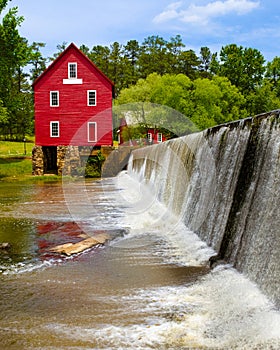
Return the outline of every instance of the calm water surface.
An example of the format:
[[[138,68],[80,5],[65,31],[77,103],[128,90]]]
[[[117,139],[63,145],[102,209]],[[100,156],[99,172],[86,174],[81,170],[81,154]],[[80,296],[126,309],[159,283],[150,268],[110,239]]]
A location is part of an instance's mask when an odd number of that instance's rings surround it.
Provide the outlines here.
[[[132,203],[144,195],[142,189],[132,182],[126,174],[121,174],[119,178],[100,181],[26,184],[0,182],[0,242],[11,242],[11,250],[0,250],[0,349],[280,349],[280,314],[259,291],[254,285],[231,268],[219,268],[210,272],[206,262],[212,252],[196,236],[167,214],[165,222],[157,222],[157,210],[165,210],[147,196],[148,207],[136,210]],[[84,234],[94,236],[106,232],[110,238],[106,244],[68,258],[50,252],[50,248],[58,244],[80,241]]]

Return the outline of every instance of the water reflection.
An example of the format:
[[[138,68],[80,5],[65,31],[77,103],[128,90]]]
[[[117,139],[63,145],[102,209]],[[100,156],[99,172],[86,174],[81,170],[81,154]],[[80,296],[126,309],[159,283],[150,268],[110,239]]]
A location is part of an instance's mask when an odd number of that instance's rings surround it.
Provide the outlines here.
[[[10,248],[0,250],[0,273],[11,265],[19,263],[25,264],[31,262],[35,260],[37,256],[38,247],[36,243],[36,224],[30,220],[26,219],[5,218],[1,218],[0,233],[0,242],[7,242],[10,244]]]

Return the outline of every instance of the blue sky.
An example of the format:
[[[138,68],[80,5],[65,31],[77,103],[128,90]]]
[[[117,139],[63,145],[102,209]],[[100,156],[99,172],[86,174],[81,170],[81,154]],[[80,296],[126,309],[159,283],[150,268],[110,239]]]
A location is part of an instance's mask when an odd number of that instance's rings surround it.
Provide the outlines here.
[[[232,43],[258,49],[269,62],[276,56],[280,56],[280,2],[276,0],[186,0],[179,1],[165,0],[105,0],[101,1],[87,0],[49,0],[45,1],[33,0],[12,0],[11,6],[18,6],[20,14],[26,18],[20,30],[21,34],[31,42],[36,41],[46,43],[46,47],[43,51],[43,55],[50,56],[56,51],[56,46],[64,41],[78,45],[84,44],[90,48],[95,45],[109,45],[116,41],[124,45],[128,40],[135,39],[142,43],[143,39],[151,35],[158,35],[168,40],[173,36],[180,34],[187,49],[193,49],[198,55],[201,46],[207,46],[214,52],[219,52],[222,46]]]

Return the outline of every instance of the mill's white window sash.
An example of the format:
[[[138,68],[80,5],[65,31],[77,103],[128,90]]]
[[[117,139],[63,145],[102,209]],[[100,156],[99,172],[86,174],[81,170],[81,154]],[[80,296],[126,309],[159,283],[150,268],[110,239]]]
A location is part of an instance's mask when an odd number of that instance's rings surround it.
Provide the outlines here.
[[[50,124],[50,136],[54,138],[55,137],[60,137],[60,134],[59,121],[51,121]]]
[[[97,96],[96,94],[96,90],[88,90],[87,93],[87,105],[90,106],[96,106],[97,104],[97,99],[96,101]]]
[[[59,107],[59,91],[50,91],[50,106],[53,107]]]
[[[78,79],[78,67],[76,62],[69,62],[68,65],[68,77],[67,79],[63,79],[63,84],[67,85],[82,84],[83,84],[83,79]]]
[[[68,79],[77,79],[77,63],[75,62],[69,62],[68,65]]]

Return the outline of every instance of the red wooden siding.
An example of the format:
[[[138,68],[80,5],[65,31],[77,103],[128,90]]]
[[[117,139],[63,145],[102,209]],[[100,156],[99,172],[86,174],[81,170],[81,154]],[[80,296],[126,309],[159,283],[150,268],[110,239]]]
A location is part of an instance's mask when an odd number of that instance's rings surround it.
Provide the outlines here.
[[[112,92],[113,84],[75,45],[71,44],[34,83],[35,109],[35,139],[36,145],[47,146],[70,145],[93,145],[93,142],[89,142],[88,127],[88,122],[96,123],[97,139],[95,145],[112,145]],[[82,84],[63,84],[63,79],[68,79],[68,63],[77,63],[77,78],[82,80]],[[50,91],[59,91],[59,106],[50,107]],[[59,137],[50,137],[50,123],[53,121],[59,122]],[[88,90],[96,90],[96,106],[88,106]]]
[[[160,131],[155,128],[149,128],[147,133],[148,139],[150,136],[150,140],[147,140],[154,144],[156,143],[160,143],[166,141],[166,136]]]

